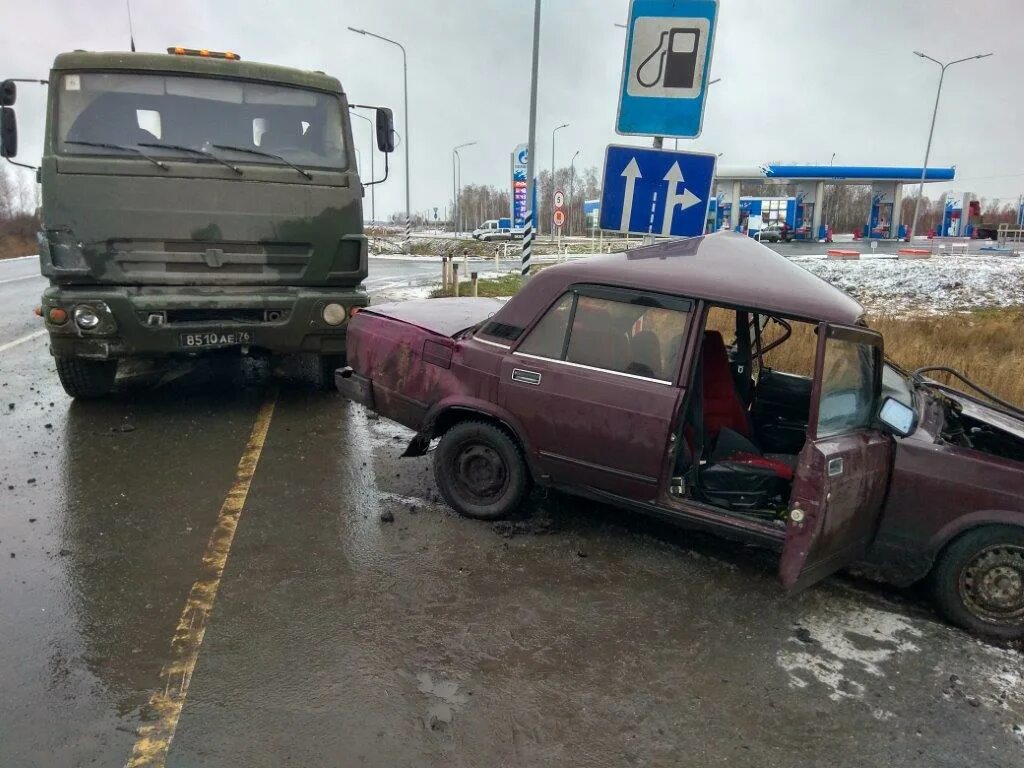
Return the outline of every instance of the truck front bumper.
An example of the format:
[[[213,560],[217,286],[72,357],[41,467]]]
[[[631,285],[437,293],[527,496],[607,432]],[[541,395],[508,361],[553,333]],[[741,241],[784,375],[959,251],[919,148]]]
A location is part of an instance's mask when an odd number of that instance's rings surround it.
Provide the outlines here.
[[[197,355],[220,346],[187,347],[183,341],[189,336],[209,339],[213,334],[226,340],[224,346],[243,347],[243,351],[260,350],[276,354],[307,352],[323,354],[344,354],[345,334],[351,309],[368,305],[367,293],[356,288],[244,287],[204,287],[54,286],[45,289],[42,299],[42,312],[51,341],[51,353],[58,356],[110,359],[135,356]],[[84,329],[77,324],[74,315],[78,307],[90,309],[100,320],[94,328]],[[324,307],[335,303],[345,308],[344,319],[334,326],[324,321]],[[59,325],[50,321],[50,309],[63,308],[69,319]]]

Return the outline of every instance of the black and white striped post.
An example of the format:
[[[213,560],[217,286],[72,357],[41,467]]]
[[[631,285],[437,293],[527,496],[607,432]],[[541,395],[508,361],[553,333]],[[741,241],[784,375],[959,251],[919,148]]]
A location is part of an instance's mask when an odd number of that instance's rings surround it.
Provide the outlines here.
[[[530,261],[532,254],[532,246],[534,237],[533,220],[533,210],[526,212],[521,262],[521,274],[523,278],[527,278],[530,270]]]

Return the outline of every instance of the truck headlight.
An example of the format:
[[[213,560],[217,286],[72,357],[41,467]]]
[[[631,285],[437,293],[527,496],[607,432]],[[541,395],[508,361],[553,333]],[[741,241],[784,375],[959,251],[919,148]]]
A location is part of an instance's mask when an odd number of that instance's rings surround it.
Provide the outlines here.
[[[74,314],[75,323],[81,328],[85,330],[90,330],[96,328],[100,322],[100,318],[92,307],[84,306],[75,307]]]
[[[336,303],[328,303],[323,308],[322,313],[322,317],[325,323],[332,326],[337,326],[344,322],[347,316],[347,310],[343,305]]]

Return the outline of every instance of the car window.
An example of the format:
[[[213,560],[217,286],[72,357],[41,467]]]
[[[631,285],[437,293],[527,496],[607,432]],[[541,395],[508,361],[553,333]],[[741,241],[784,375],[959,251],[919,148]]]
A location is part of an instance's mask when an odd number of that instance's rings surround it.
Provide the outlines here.
[[[817,438],[841,434],[868,427],[872,421],[874,404],[874,347],[840,339],[829,339],[826,344],[817,423]]]
[[[542,357],[560,359],[562,355],[569,318],[574,298],[573,293],[567,293],[546,313],[520,345],[517,351]]]
[[[683,345],[689,313],[681,310],[651,305],[657,303],[638,296],[632,302],[568,293],[547,312],[517,349],[517,352],[566,361],[596,368],[666,381],[673,379]],[[567,348],[565,342],[567,329],[569,333]]]

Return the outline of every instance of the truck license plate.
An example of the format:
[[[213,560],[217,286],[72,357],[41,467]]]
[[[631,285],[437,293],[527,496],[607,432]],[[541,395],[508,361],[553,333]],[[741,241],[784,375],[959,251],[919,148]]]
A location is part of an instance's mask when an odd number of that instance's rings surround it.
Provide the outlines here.
[[[250,331],[234,331],[230,332],[220,331],[203,331],[205,332],[185,333],[180,334],[180,346],[184,349],[196,349],[250,344],[252,340]]]

